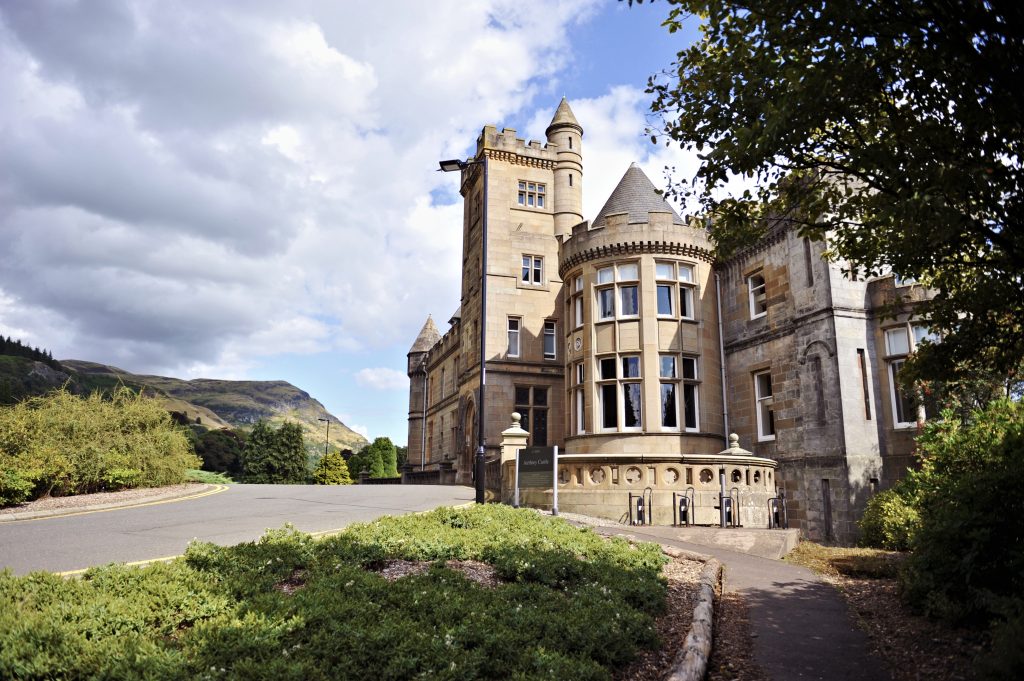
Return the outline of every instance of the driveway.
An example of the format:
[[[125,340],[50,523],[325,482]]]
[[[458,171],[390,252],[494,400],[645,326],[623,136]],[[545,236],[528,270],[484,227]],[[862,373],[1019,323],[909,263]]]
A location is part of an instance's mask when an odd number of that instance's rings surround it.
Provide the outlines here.
[[[474,500],[474,489],[460,486],[400,485],[309,486],[303,485],[233,485],[218,494],[152,505],[85,513],[71,516],[0,522],[0,569],[8,568],[18,575],[37,570],[68,572],[113,562],[141,562],[181,555],[190,541],[197,539],[226,546],[256,539],[267,529],[278,528],[289,522],[302,532],[327,532],[387,515],[401,515],[448,505],[461,505]]]

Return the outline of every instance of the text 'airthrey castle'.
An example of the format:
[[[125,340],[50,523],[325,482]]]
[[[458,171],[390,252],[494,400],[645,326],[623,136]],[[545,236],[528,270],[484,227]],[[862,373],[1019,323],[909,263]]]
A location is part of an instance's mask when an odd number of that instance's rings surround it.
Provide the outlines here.
[[[853,282],[822,257],[823,245],[800,238],[791,230],[778,227],[764,241],[724,262],[715,260],[709,238],[699,222],[682,220],[636,164],[630,166],[596,218],[586,223],[582,211],[584,130],[563,98],[546,132],[547,144],[517,139],[514,130],[485,126],[478,140],[475,160],[487,159],[487,188],[481,163],[462,171],[464,207],[461,303],[443,336],[429,318],[410,351],[409,464],[428,470],[450,461],[459,482],[470,482],[476,441],[479,374],[481,247],[486,204],[487,251],[486,391],[485,428],[488,458],[494,458],[513,411],[519,412],[533,445],[558,445],[568,461],[560,471],[560,495],[582,510],[617,518],[627,509],[617,503],[625,491],[718,488],[701,463],[727,446],[726,432],[737,432],[752,461],[773,459],[779,467],[736,466],[728,483],[786,493],[791,521],[811,538],[850,541],[868,496],[892,483],[908,465],[919,412],[892,377],[926,331],[906,313],[894,319],[879,313],[884,302],[923,295],[916,287],[899,287],[892,277]]]

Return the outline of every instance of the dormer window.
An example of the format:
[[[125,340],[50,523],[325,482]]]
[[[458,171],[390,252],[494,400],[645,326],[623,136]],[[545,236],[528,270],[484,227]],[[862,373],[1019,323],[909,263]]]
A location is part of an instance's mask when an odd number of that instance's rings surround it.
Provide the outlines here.
[[[530,208],[545,208],[545,200],[546,188],[544,184],[526,181],[518,181],[518,205]]]

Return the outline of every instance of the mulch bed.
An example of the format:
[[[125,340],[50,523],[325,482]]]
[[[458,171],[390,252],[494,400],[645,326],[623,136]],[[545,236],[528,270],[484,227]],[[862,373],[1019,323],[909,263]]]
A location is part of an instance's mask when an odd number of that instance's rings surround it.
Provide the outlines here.
[[[656,629],[662,644],[657,650],[642,650],[631,664],[615,672],[613,678],[617,681],[649,681],[666,677],[671,670],[677,654],[682,647],[691,625],[698,592],[700,573],[705,564],[697,561],[674,559],[665,565],[663,571],[668,587],[666,613],[656,620]]]
[[[874,652],[884,660],[896,681],[916,681],[923,678],[932,681],[953,681],[975,678],[974,661],[988,646],[986,633],[951,627],[944,623],[913,614],[903,604],[898,597],[896,579],[858,578],[841,575],[823,575],[824,579],[837,587],[844,596],[862,628],[868,633]]]

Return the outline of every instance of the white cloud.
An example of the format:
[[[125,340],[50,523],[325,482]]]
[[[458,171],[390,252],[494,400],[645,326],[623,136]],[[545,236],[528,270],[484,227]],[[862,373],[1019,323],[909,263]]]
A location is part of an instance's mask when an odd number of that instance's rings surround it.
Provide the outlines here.
[[[408,390],[409,382],[408,376],[399,371],[389,368],[365,368],[355,373],[356,382],[361,386],[379,390]]]
[[[270,2],[212,6],[205,2],[139,4],[112,0],[101,3],[32,2],[0,5],[0,209],[0,330],[34,330],[55,353],[120,364],[131,371],[243,376],[258,356],[339,348],[354,350],[407,342],[440,300],[457,305],[460,207],[433,204],[431,191],[452,195],[451,178],[432,172],[438,158],[463,155],[484,121],[500,123],[529,105],[571,59],[566,30],[596,7],[596,0],[401,3]]]

